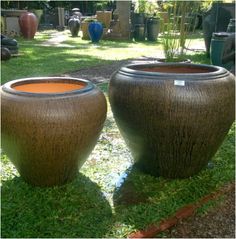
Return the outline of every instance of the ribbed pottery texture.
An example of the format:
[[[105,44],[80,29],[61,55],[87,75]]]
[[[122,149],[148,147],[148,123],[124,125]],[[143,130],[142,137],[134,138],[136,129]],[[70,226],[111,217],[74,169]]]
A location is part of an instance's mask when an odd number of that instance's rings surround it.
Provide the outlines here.
[[[137,166],[147,173],[158,176],[163,176],[169,178],[185,178],[194,175],[204,168],[217,151],[228,131],[234,119],[234,113],[235,81],[233,75],[223,68],[214,66],[179,63],[162,63],[158,64],[129,65],[115,72],[111,78],[109,89],[109,98],[114,116],[120,131],[131,151]]]
[[[106,116],[106,101],[102,92],[90,82],[85,80],[72,78],[48,77],[31,78],[8,82],[1,89],[2,129],[2,145],[3,149],[17,169],[24,180],[31,184],[39,186],[47,186],[60,185],[71,181],[76,175],[79,169],[83,164],[93,149],[101,132]],[[20,87],[29,84],[33,85],[37,83],[53,83],[79,85],[83,87],[81,89],[55,93],[32,93],[18,90],[13,87]]]

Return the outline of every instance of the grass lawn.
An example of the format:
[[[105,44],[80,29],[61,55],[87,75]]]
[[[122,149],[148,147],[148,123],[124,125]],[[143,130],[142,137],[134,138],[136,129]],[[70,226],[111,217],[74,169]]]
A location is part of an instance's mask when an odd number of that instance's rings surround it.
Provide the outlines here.
[[[15,168],[3,151],[1,159],[1,222],[2,238],[17,238],[54,237],[61,238],[66,237],[70,238],[77,237],[126,237],[131,232],[144,228],[151,223],[157,223],[172,214],[181,207],[189,203],[194,202],[203,196],[234,180],[234,150],[235,134],[233,125],[224,142],[213,159],[210,167],[204,169],[199,174],[188,179],[178,180],[170,180],[162,178],[156,178],[145,174],[132,168],[132,157],[122,138],[116,125],[111,110],[108,106],[108,115],[101,135],[95,148],[73,182],[60,187],[44,188],[33,187],[25,183],[19,176]],[[161,45],[156,43],[112,42],[102,41],[99,46],[95,46],[86,41],[84,42],[80,39],[70,39],[66,42],[77,46],[73,48],[63,48],[44,47],[39,45],[48,37],[40,33],[34,41],[18,40],[23,56],[2,63],[2,82],[22,77],[50,75],[55,75],[74,70],[99,64],[106,64],[112,61],[145,55],[155,55],[155,50],[161,50]],[[191,56],[196,62],[205,63],[209,61],[202,52]],[[107,96],[107,83],[99,86]]]
[[[92,44],[90,41],[79,38],[71,38],[68,30],[64,34],[66,38],[61,47],[45,46],[41,45],[49,38],[50,31],[48,32],[38,32],[34,40],[25,40],[22,38],[17,39],[19,46],[19,52],[21,56],[12,58],[10,61],[2,62],[2,83],[19,78],[37,76],[59,75],[66,72],[77,70],[87,67],[89,67],[100,64],[108,64],[112,61],[126,59],[132,57],[139,57],[143,55],[157,55],[161,47],[160,43],[145,43],[128,42],[106,41],[100,41],[100,43],[96,45]]]
[[[64,32],[65,39],[62,43],[63,45],[58,47],[48,46],[43,46],[43,43],[49,39],[50,34],[56,33],[54,31],[37,32],[34,40],[26,40],[22,38],[18,38],[19,51],[20,57],[14,57],[9,61],[1,61],[1,82],[2,84],[8,81],[26,77],[59,75],[66,72],[78,70],[83,68],[87,68],[101,64],[108,64],[113,61],[144,56],[160,57],[162,54],[161,38],[156,42],[140,42],[128,41],[124,42],[112,41],[102,41],[97,45],[91,44],[91,42],[87,40],[83,40],[80,38],[71,38],[68,30]],[[206,58],[204,52],[194,54],[191,51],[187,57],[196,63],[209,63],[209,59]],[[203,39],[191,39],[191,46],[195,46],[195,45],[203,42]]]

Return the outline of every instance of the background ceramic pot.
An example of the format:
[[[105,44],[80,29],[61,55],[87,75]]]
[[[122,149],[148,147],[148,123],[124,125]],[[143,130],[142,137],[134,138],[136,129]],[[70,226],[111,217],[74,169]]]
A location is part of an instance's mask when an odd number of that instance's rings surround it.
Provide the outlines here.
[[[93,43],[98,43],[102,36],[103,32],[103,27],[101,23],[99,22],[91,22],[88,27],[88,30],[90,38]]]
[[[40,78],[31,78],[18,80],[9,82],[2,86],[1,90],[2,128],[2,145],[3,149],[17,169],[24,180],[31,184],[39,186],[48,186],[64,184],[72,180],[76,175],[79,169],[83,164],[95,145],[103,126],[106,116],[106,101],[102,92],[90,82],[85,80],[73,78],[47,77]]]
[[[77,18],[71,18],[70,20],[69,18],[68,24],[72,37],[77,37],[80,29],[80,20]]]
[[[194,175],[204,168],[220,146],[230,127],[234,119],[234,98],[235,94],[234,90],[235,82],[233,75],[223,68],[214,66],[179,63],[161,63],[157,64],[148,64],[130,65],[123,67],[112,76],[109,88],[109,97],[113,113],[117,124],[125,140],[131,151],[137,166],[149,174],[171,178],[185,178]]]
[[[38,21],[36,16],[35,15],[35,14],[28,12],[21,14],[20,18],[19,16],[19,21],[20,29],[22,33],[24,38],[29,39],[33,39],[37,30],[38,26]]]
[[[11,58],[11,54],[8,48],[2,47],[1,48],[1,59],[2,61],[6,61],[10,59]]]
[[[159,18],[151,17],[147,19],[147,40],[150,41],[156,41],[158,37],[160,30],[160,20]]]

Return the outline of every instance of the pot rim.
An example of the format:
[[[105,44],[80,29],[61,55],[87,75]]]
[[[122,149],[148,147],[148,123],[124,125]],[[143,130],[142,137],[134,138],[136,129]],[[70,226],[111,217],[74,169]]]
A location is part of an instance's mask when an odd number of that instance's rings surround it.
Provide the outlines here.
[[[24,78],[10,81],[6,83],[2,86],[2,91],[12,94],[16,95],[27,96],[47,97],[50,96],[66,96],[84,93],[90,91],[95,88],[94,84],[91,82],[87,80],[78,78],[68,77],[32,77],[28,78]],[[17,86],[25,84],[44,83],[70,83],[75,82],[75,81],[79,83],[79,82],[85,84],[85,86],[80,89],[72,90],[71,91],[46,93],[39,93],[29,92],[17,90],[14,89],[13,86]]]
[[[173,77],[177,79],[192,80],[209,80],[219,78],[225,75],[229,74],[229,72],[225,69],[221,67],[217,66],[210,65],[204,64],[182,63],[174,63],[168,62],[170,63],[147,63],[129,64],[120,68],[119,73],[129,76],[133,75],[149,77],[150,78],[156,78],[156,77],[165,79],[166,78],[172,80],[173,80],[172,76]],[[199,73],[176,73],[160,72],[146,71],[135,69],[131,69],[134,67],[141,67],[146,68],[155,67],[155,66],[159,67],[166,66],[175,66],[180,67],[182,66],[187,68],[206,69],[210,69],[214,71]],[[202,77],[207,76],[207,79]]]

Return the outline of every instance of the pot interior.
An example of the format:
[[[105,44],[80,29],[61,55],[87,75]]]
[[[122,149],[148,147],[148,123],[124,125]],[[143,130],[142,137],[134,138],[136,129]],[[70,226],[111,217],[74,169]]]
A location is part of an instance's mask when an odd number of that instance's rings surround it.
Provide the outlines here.
[[[12,86],[13,89],[19,91],[23,92],[36,93],[60,93],[77,90],[84,88],[86,85],[86,83],[80,82],[59,82],[55,81],[57,82],[31,82],[23,83],[15,85]]]
[[[159,66],[155,65],[153,66],[146,66],[148,67],[142,66],[134,66],[134,68],[133,69],[141,71],[152,72],[168,73],[185,74],[205,73],[217,71],[216,70],[215,68],[207,68],[199,66],[200,67],[188,65],[161,65]]]

